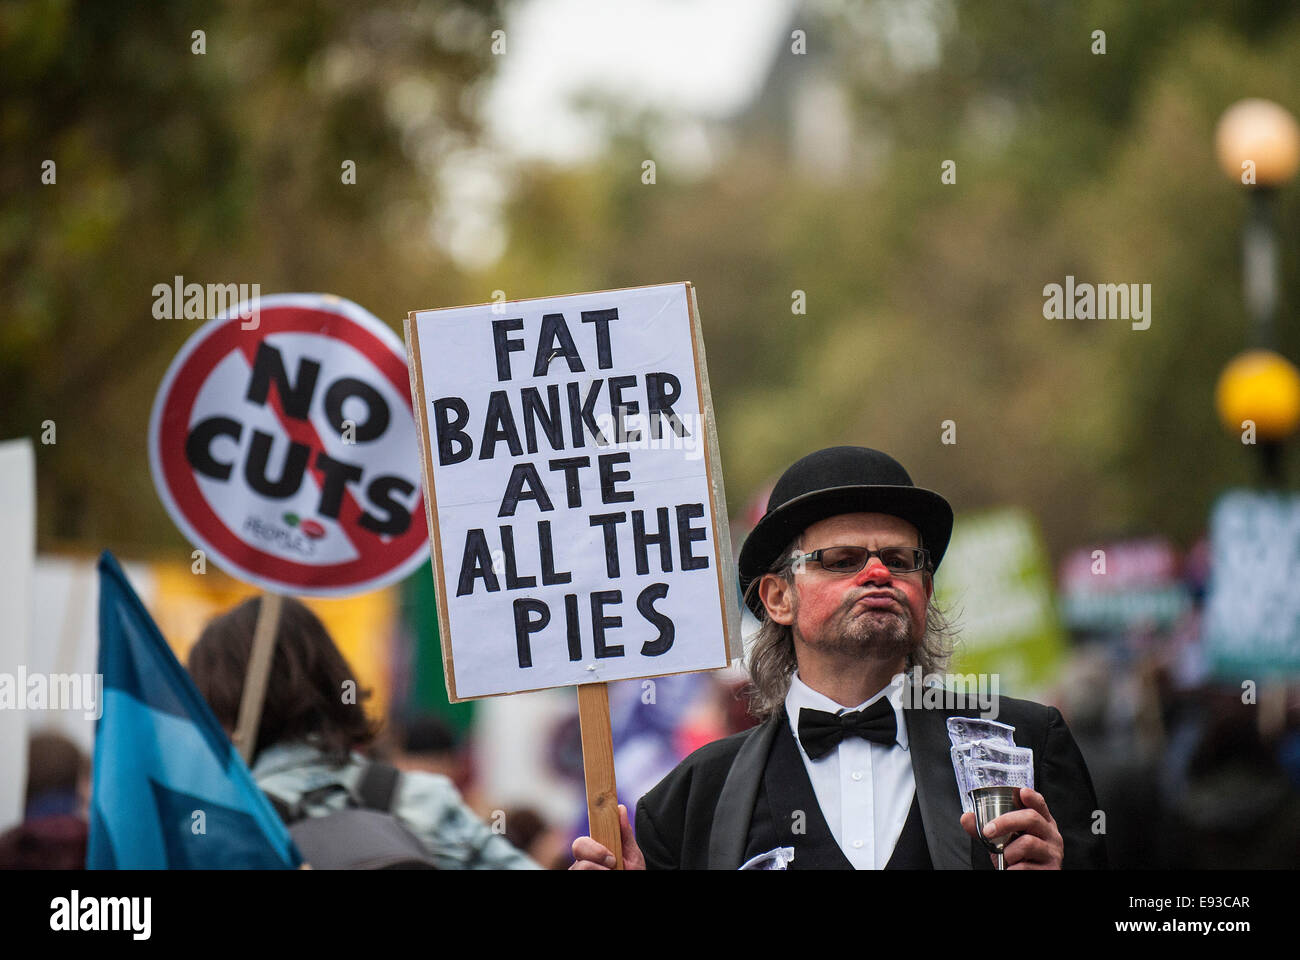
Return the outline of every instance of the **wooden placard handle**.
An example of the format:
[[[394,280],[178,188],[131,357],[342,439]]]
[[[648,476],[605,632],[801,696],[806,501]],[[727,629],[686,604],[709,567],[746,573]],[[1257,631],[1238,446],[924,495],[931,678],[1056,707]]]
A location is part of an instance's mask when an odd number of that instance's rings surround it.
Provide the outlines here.
[[[607,685],[603,682],[580,684],[577,688],[584,770],[591,837],[614,853],[616,870],[623,869],[622,846],[614,763]]]
[[[232,737],[245,763],[251,765],[253,749],[256,743],[278,628],[282,599],[279,594],[265,593],[261,599],[244,687],[242,692],[237,727]]]

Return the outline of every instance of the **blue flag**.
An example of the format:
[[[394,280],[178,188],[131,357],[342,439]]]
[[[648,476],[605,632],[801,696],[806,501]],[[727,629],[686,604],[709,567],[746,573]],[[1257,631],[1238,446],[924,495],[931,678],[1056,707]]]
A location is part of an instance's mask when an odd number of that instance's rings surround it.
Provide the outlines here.
[[[103,675],[103,712],[96,725],[87,869],[295,868],[302,860],[287,831],[208,706],[158,630],[111,553],[105,551],[100,558],[99,645],[98,671]]]

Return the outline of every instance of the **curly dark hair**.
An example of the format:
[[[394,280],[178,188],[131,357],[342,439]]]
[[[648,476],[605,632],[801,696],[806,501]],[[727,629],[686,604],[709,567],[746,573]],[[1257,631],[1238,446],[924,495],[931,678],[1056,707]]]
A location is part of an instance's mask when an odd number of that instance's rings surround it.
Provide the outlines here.
[[[271,745],[285,741],[310,740],[338,763],[344,762],[352,749],[371,743],[381,728],[367,716],[363,703],[372,692],[361,689],[347,662],[316,615],[300,601],[285,596],[282,602],[274,652],[253,758]],[[261,597],[254,597],[209,621],[189,655],[187,667],[199,690],[227,731],[235,728],[257,620],[261,607]]]

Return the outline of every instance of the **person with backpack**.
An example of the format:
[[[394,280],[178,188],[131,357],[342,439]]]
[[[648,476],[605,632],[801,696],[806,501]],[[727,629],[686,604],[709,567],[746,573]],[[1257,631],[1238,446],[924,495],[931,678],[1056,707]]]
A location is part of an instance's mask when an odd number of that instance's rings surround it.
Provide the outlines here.
[[[371,743],[379,731],[362,706],[370,691],[361,690],[350,668],[319,619],[302,603],[286,596],[282,603],[273,658],[251,766],[253,777],[285,821],[307,864],[317,869],[541,869],[537,864],[492,830],[466,806],[452,782],[443,775],[402,770],[366,759],[359,751]],[[187,667],[196,685],[227,732],[235,730],[261,599],[253,597],[209,622],[189,654]]]

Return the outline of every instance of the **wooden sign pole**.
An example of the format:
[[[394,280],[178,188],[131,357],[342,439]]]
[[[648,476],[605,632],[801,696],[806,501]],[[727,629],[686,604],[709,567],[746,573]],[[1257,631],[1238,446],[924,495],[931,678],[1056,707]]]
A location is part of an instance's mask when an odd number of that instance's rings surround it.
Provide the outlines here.
[[[232,738],[246,764],[251,766],[253,750],[256,742],[275,644],[283,597],[274,593],[265,593],[261,599],[241,701],[237,726]]]
[[[613,746],[609,710],[607,684],[602,682],[577,685],[584,770],[591,837],[611,851],[615,857],[615,870],[623,870],[622,845],[615,776]]]

